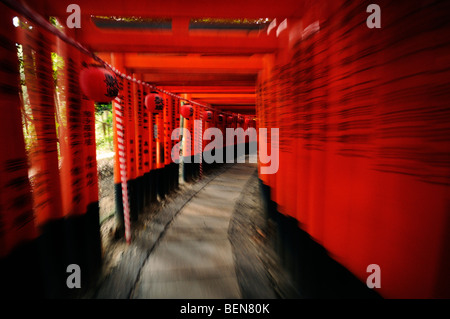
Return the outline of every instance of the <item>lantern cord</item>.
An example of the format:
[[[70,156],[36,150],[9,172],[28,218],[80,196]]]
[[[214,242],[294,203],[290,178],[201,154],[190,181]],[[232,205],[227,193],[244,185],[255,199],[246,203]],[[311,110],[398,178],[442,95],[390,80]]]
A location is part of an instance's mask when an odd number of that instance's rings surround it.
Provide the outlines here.
[[[177,99],[182,100],[191,104],[197,105],[207,110],[210,110],[222,113],[228,115],[235,115],[234,113],[230,113],[218,110],[209,106],[184,98],[183,97],[168,91],[157,87],[147,82],[139,80],[131,76],[121,72],[119,70],[100,58],[81,44],[58,29],[43,17],[24,3],[16,0],[0,0],[4,4],[34,23],[61,39],[61,40],[74,47],[83,53],[91,57],[95,61],[114,72],[117,76],[135,83],[144,85],[152,89]]]

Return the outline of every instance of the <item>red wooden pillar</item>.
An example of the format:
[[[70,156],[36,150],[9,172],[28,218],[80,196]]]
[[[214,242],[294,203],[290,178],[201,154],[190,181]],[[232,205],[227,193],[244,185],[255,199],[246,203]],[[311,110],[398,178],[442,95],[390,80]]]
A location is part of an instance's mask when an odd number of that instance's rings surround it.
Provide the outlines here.
[[[118,99],[113,100],[112,104],[113,118],[113,139],[115,156],[114,157],[114,178],[115,200],[115,214],[117,225],[117,230],[123,234],[125,229],[124,220],[124,213],[123,190],[121,173],[125,167],[126,178],[130,178],[130,173],[133,169],[130,165],[129,146],[127,143],[129,136],[130,129],[128,125],[129,121],[128,117],[129,109],[128,111],[129,91],[130,82],[125,79],[119,78],[119,92]],[[111,64],[121,72],[125,72],[124,63],[124,55],[119,53],[115,53],[111,55]],[[129,199],[128,188],[125,197]],[[120,156],[120,152],[124,153],[124,156]],[[127,205],[129,209],[129,203],[124,204]],[[120,129],[117,128],[119,124]]]
[[[143,137],[142,135],[143,143],[143,186],[144,206],[147,207],[151,202],[151,184],[150,175],[151,165],[150,142],[151,120],[151,116],[149,111],[145,105],[145,97],[150,93],[150,89],[144,85],[142,86],[143,94],[143,102],[144,104],[142,118],[143,116]]]
[[[137,220],[138,215],[143,212],[144,206],[144,185],[143,178],[145,170],[144,165],[144,136],[145,132],[144,125],[144,112],[143,89],[142,84],[133,82],[134,104],[135,142],[136,166],[136,177],[131,186],[132,190],[131,203],[131,217],[133,220]],[[136,79],[140,80],[140,75],[133,74]]]
[[[1,148],[0,157],[0,278],[2,284],[2,291],[1,295],[9,298],[31,296],[41,293],[42,283],[39,283],[40,275],[37,271],[39,268],[37,250],[33,240],[37,238],[38,233],[36,229],[30,183],[28,177],[29,166],[25,149],[24,137],[22,128],[21,103],[19,97],[20,88],[19,83],[19,69],[16,44],[16,31],[12,24],[12,18],[16,15],[1,3],[0,8],[0,37],[2,44],[0,48],[0,58],[3,62],[0,67],[0,108],[1,112],[0,123]]]
[[[190,118],[186,118],[182,117],[182,123],[183,129],[186,129],[187,136],[183,136],[182,152],[183,160],[183,177],[185,181],[191,181],[193,176],[193,161],[192,157],[193,139],[194,138],[193,133],[193,124],[194,118],[192,115]],[[183,94],[184,99],[188,99],[191,97],[187,94]],[[181,100],[181,105],[188,104],[187,102]]]
[[[173,175],[173,163],[171,157],[172,143],[171,136],[173,129],[173,122],[172,118],[173,114],[173,106],[174,108],[173,100],[174,98],[169,95],[165,94],[164,97],[164,107],[163,111],[164,119],[164,165],[165,177],[164,181],[165,185],[165,192],[168,193],[174,188]]]
[[[165,147],[164,124],[164,109],[155,114],[155,123],[154,127],[155,147],[156,154],[157,186],[157,193],[160,199],[164,198],[166,194],[164,181],[166,178],[164,169],[165,165]],[[162,96],[164,103],[165,101],[164,94]],[[164,104],[164,108],[166,107]]]
[[[181,102],[179,98],[174,98],[172,101],[173,106],[172,107],[172,118],[173,128],[175,129],[180,128],[180,106]],[[178,163],[173,162],[173,172],[174,186],[176,189],[179,185],[179,163]],[[177,143],[177,141],[173,140],[172,141],[172,149]],[[178,158],[180,156],[179,152],[178,154]],[[172,155],[172,150],[171,153]]]

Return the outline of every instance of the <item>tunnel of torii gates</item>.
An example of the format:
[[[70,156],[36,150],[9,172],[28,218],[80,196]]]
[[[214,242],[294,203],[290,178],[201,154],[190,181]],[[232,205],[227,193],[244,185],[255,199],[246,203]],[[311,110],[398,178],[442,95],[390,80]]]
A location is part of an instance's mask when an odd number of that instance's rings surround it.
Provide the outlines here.
[[[260,183],[267,214],[278,227],[284,264],[303,291],[313,298],[348,285],[336,269],[343,269],[366,288],[369,265],[377,265],[381,271],[381,286],[371,289],[384,298],[450,298],[450,115],[449,2],[428,0],[415,3],[406,1],[376,0],[381,12],[381,28],[369,28],[367,6],[373,1],[265,1],[151,1],[77,0],[80,11],[79,29],[68,16],[76,11],[67,10],[72,1],[0,1],[0,100],[2,111],[0,118],[0,244],[2,295],[59,297],[71,295],[66,286],[67,264],[79,264],[84,271],[82,279],[87,282],[99,274],[102,258],[100,234],[94,115],[95,102],[112,101],[114,124],[116,214],[125,227],[124,235],[147,205],[178,187],[179,166],[171,157],[171,149],[180,141],[169,138],[173,128],[187,128],[192,139],[202,144],[200,150],[183,146],[181,158],[198,157],[206,143],[201,134],[207,127],[228,128],[279,128],[279,139],[259,135],[258,143],[279,154],[279,169],[273,174],[261,174],[261,169],[271,163],[258,161]],[[194,183],[204,169],[213,169],[216,164],[186,163],[181,177]],[[226,154],[239,143],[225,144],[220,145]],[[201,120],[200,128],[194,128],[193,120]],[[55,66],[54,56],[62,62]]]

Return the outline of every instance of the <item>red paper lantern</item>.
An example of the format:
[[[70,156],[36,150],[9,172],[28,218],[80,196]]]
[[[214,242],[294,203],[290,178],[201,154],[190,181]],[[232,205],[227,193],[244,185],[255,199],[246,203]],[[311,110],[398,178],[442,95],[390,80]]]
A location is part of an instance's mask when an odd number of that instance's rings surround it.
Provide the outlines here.
[[[211,122],[213,119],[213,112],[211,111],[205,111],[204,116],[204,117],[206,121],[207,122]]]
[[[244,118],[243,117],[239,115],[237,118],[238,119],[238,123],[242,124],[243,122],[244,124]]]
[[[218,123],[221,124],[223,123],[224,119],[223,115],[221,114],[219,114],[217,118]]]
[[[180,113],[183,117],[188,119],[193,116],[194,112],[194,110],[192,106],[188,104],[184,104],[186,105],[181,106],[180,111]]]
[[[228,116],[227,121],[228,125],[229,124],[233,123],[234,119],[234,116],[230,116],[232,115]]]
[[[118,95],[119,91],[119,87],[117,79],[115,75],[111,72],[102,67],[90,66],[89,67],[82,69],[80,73],[80,86],[83,93],[91,100],[96,102],[107,103],[111,101]]]
[[[247,117],[245,119],[245,125],[249,125],[250,121],[250,119],[251,118]]]
[[[158,113],[162,111],[164,107],[164,100],[158,93],[154,92],[151,93],[146,95],[145,100],[145,105],[149,111],[149,112],[154,113]]]

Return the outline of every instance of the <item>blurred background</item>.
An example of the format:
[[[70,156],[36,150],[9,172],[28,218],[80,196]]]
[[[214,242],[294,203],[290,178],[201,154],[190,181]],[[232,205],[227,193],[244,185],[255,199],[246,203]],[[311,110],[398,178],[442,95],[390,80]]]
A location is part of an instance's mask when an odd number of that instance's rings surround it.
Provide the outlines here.
[[[112,238],[123,244],[129,222],[135,237],[139,218],[159,211],[165,201],[184,196],[210,174],[236,174],[235,194],[246,191],[244,182],[253,176],[251,169],[226,173],[223,166],[187,162],[199,152],[182,141],[182,166],[174,162],[169,154],[176,142],[169,137],[173,129],[184,126],[204,147],[203,131],[208,127],[229,128],[279,128],[278,142],[269,135],[258,136],[258,145],[278,153],[278,171],[266,175],[260,170],[274,163],[257,162],[257,183],[253,183],[267,224],[260,231],[274,240],[266,242],[278,255],[279,266],[286,271],[291,285],[304,297],[450,298],[450,191],[450,84],[449,1],[429,0],[417,2],[378,0],[378,11],[367,10],[371,1],[288,0],[284,1],[153,1],[77,0],[78,8],[67,9],[71,1],[29,0],[17,1],[1,0],[0,101],[3,112],[0,121],[0,257],[2,294],[17,297],[74,297],[74,292],[66,287],[67,264],[78,263],[85,272],[83,287],[97,285],[109,248],[104,244]],[[105,95],[105,82],[80,76],[88,66],[102,68],[116,77],[118,98],[99,102],[80,88],[83,84]],[[377,264],[381,272],[381,287],[367,288],[368,265]],[[164,111],[152,112],[145,98],[156,92],[164,101]],[[125,146],[126,180],[121,179],[120,145]],[[239,140],[232,145],[220,145],[225,153],[238,149]],[[185,105],[192,106],[192,117],[179,115]],[[111,235],[102,233],[101,224],[110,221]],[[210,212],[207,197],[196,211]],[[239,197],[234,197],[228,204],[231,214]],[[192,126],[195,119],[204,121],[200,130]],[[207,110],[213,112],[211,121],[205,118]],[[243,144],[255,143],[247,138]]]

